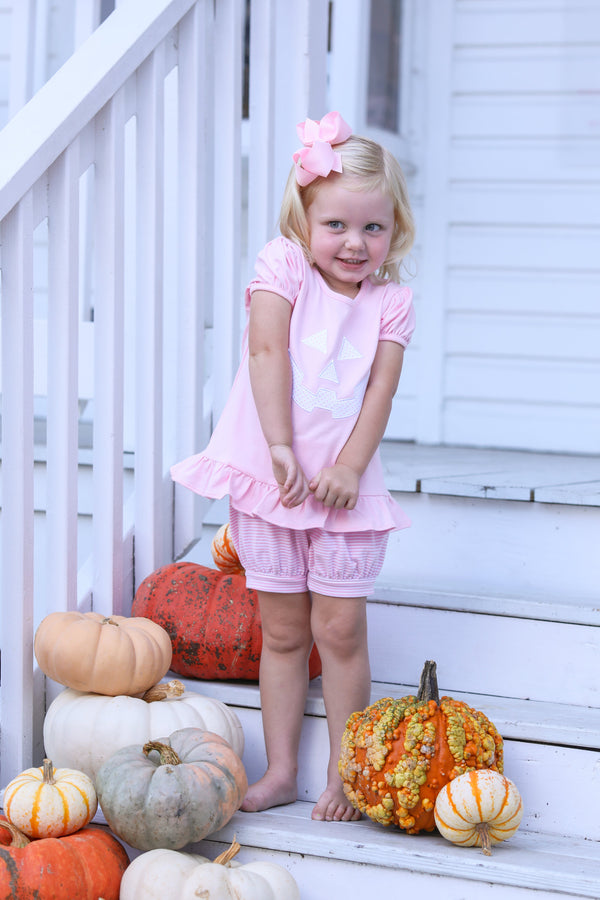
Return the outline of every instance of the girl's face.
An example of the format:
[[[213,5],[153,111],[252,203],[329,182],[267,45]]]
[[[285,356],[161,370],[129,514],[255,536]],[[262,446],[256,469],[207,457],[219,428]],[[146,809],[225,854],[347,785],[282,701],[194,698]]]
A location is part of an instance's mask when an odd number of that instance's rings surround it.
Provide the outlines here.
[[[392,199],[378,190],[368,192],[347,187],[348,181],[342,176],[328,179],[321,182],[307,211],[307,217],[310,235],[310,249],[314,262],[327,284],[335,291],[352,298],[358,293],[362,280],[377,270],[387,258],[394,231],[394,211]]]

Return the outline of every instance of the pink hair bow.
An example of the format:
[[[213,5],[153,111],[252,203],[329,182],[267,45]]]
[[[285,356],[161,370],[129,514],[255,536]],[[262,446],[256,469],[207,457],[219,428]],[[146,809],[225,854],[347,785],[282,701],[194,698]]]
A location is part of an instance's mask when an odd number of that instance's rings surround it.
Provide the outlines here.
[[[296,168],[296,178],[299,185],[305,186],[321,175],[325,177],[333,171],[342,173],[341,155],[333,150],[333,145],[341,143],[347,139],[352,133],[350,126],[344,121],[338,112],[329,112],[319,122],[309,119],[297,125],[298,135],[305,146],[296,152],[293,157]]]

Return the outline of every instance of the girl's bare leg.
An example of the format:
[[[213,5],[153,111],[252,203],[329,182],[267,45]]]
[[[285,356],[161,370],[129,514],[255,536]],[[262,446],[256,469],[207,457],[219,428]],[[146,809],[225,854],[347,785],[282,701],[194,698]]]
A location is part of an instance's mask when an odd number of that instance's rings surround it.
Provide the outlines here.
[[[292,802],[297,798],[298,752],[308,684],[308,660],[313,640],[310,626],[311,602],[309,593],[289,594],[266,593],[258,591],[263,635],[263,643],[260,665],[260,689],[263,725],[267,758],[267,770],[262,778],[250,786],[241,807],[243,811],[253,812]]]
[[[370,702],[371,683],[367,639],[366,598],[334,598],[313,593],[312,620],[312,629],[322,662],[322,685],[329,732],[330,750],[326,787],[311,813],[313,819],[333,821],[348,821],[360,818],[360,814],[350,803],[344,794],[338,768],[342,737],[347,720],[353,712],[363,710]]]

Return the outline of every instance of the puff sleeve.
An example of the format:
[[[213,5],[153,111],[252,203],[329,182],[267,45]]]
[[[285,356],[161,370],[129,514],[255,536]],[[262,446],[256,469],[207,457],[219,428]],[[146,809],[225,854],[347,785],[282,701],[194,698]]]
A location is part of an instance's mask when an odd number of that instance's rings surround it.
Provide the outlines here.
[[[265,290],[278,294],[287,300],[293,306],[304,281],[307,263],[300,247],[286,238],[278,237],[267,244],[259,254],[255,264],[255,276],[246,288],[245,299],[246,311],[249,307],[252,293],[256,290]]]
[[[410,342],[416,323],[414,308],[412,300],[413,294],[411,288],[394,284],[387,287],[383,301],[379,340],[391,340],[399,343],[406,347]]]

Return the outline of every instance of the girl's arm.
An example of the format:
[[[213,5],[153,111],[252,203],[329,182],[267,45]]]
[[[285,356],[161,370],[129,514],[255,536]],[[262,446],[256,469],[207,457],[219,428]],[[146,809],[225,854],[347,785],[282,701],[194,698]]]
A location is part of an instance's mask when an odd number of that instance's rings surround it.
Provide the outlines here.
[[[393,398],[397,390],[403,362],[404,346],[392,340],[380,340],[377,349],[359,416],[349,438],[339,454],[334,466],[321,470],[310,482],[309,487],[315,497],[329,507],[352,509],[356,506],[359,490],[359,480],[383,438],[391,410]]]
[[[299,505],[309,495],[307,481],[292,449],[293,437],[291,414],[291,400],[292,378],[288,347],[289,339],[289,329],[292,307],[286,299],[277,294],[261,290],[253,292],[250,306],[249,329],[249,366],[251,386],[262,430],[270,449],[274,474],[279,486],[282,505],[289,508]]]

